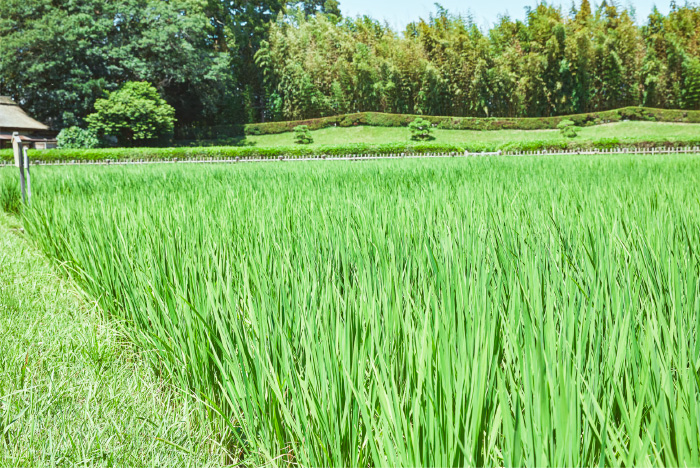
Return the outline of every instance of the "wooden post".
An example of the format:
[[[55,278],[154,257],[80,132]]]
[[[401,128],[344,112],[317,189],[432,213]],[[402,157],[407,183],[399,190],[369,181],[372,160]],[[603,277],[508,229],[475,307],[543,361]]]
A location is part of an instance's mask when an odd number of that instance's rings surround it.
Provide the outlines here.
[[[31,202],[31,186],[30,171],[30,167],[28,155],[28,150],[27,146],[23,146],[23,152],[24,166],[26,169],[26,180],[27,198],[27,202],[30,206]]]
[[[12,138],[12,142],[15,160],[15,166],[19,168],[20,174],[20,180],[22,199],[23,203],[26,203],[26,192],[24,166],[24,162],[23,145],[18,133],[19,132],[14,132]]]

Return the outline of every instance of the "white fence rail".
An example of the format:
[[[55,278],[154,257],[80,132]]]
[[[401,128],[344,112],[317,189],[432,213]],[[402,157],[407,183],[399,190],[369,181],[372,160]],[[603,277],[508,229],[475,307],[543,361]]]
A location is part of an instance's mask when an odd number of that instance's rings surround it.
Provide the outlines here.
[[[700,147],[688,147],[658,148],[643,149],[633,148],[621,148],[594,150],[527,151],[513,152],[506,151],[473,153],[469,152],[443,152],[412,154],[401,153],[385,154],[353,154],[341,156],[322,155],[306,156],[284,155],[272,157],[263,157],[200,158],[142,159],[120,160],[79,160],[45,161],[38,159],[31,161],[32,165],[46,165],[51,166],[62,165],[125,165],[183,163],[227,163],[250,162],[297,161],[316,161],[320,160],[333,161],[353,161],[408,158],[412,159],[423,158],[476,157],[495,156],[524,156],[535,155],[548,156],[620,154],[649,154],[653,155],[672,154],[683,154],[700,153]],[[0,161],[0,167],[14,165],[13,161]]]

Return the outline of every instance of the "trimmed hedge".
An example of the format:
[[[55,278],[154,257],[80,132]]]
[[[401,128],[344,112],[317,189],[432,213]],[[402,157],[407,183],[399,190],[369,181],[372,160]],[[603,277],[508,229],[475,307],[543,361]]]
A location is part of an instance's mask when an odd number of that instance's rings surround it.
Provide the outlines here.
[[[352,144],[310,147],[301,145],[282,147],[214,147],[136,148],[78,149],[30,151],[30,159],[46,162],[81,160],[82,161],[137,161],[170,160],[177,159],[181,160],[205,158],[224,159],[246,159],[290,157],[341,156],[367,154],[415,154],[438,153],[488,152],[505,151],[513,152],[524,151],[541,151],[611,149],[620,147],[642,149],[666,147],[700,147],[700,138],[689,140],[671,140],[667,139],[641,140],[610,138],[603,138],[598,140],[580,141],[550,140],[528,141],[516,141],[503,144],[481,143],[449,144],[433,142],[420,143]],[[12,150],[0,150],[0,160],[13,161]]]
[[[311,131],[335,126],[346,127],[363,125],[385,127],[405,127],[418,117],[426,119],[439,128],[444,129],[475,130],[497,130],[508,129],[529,130],[556,129],[561,120],[573,120],[576,126],[588,126],[625,120],[671,122],[700,123],[700,111],[671,110],[636,107],[628,107],[620,109],[582,114],[534,118],[485,118],[432,116],[367,112],[295,121],[273,122],[241,125],[225,125],[194,129],[179,129],[178,139],[185,140],[219,139],[247,135],[276,134],[290,132],[298,125],[307,125]]]

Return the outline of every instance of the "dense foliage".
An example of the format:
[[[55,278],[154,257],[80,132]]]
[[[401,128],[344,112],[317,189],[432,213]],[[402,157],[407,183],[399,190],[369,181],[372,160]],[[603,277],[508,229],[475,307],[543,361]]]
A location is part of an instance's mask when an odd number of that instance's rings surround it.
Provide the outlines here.
[[[664,108],[700,109],[700,7],[673,3],[668,16],[655,11],[637,27],[633,11],[605,1],[594,9],[584,0],[568,12],[543,2],[529,10],[523,22],[504,17],[488,31],[481,30],[468,18],[454,16],[444,9],[397,32],[370,18],[342,18],[336,0],[283,1],[161,0],[70,0],[61,2],[5,1],[0,9],[0,93],[15,96],[33,115],[57,128],[83,123],[97,99],[128,81],[149,81],[176,111],[178,134],[215,125],[301,119],[369,111],[427,115],[501,117],[537,117],[596,111],[639,105]]]
[[[309,144],[313,143],[313,138],[311,134],[308,126],[304,125],[299,125],[294,128],[295,143],[300,144]]]
[[[232,449],[252,466],[292,462],[304,466],[697,466],[700,462],[698,309],[700,305],[700,214],[697,199],[699,157],[573,156],[383,162],[219,166],[160,166],[117,168],[43,168],[36,182],[33,208],[24,212],[26,231],[44,250],[67,267],[104,310],[119,317],[158,369],[220,409],[231,423]]]
[[[155,139],[166,135],[172,132],[175,120],[174,116],[175,111],[158,93],[156,89],[147,82],[128,82],[117,91],[109,93],[106,99],[98,99],[95,104],[95,113],[88,115],[86,119],[89,129],[102,136],[109,136],[116,137],[119,144],[129,146],[139,142]]]
[[[95,101],[129,81],[147,81],[154,84],[176,110],[178,120],[185,124],[195,121],[210,119],[219,114],[226,115],[232,84],[230,77],[230,57],[216,49],[212,41],[210,17],[200,0],[116,0],[71,0],[56,2],[40,0],[5,0],[0,9],[0,95],[12,95],[34,116],[58,129],[77,124],[82,125],[85,117],[92,112]]]
[[[575,138],[577,135],[577,128],[574,121],[566,119],[568,120],[563,120],[559,123],[557,127],[560,131],[563,136],[567,138]]]
[[[98,148],[101,143],[99,137],[93,130],[81,128],[77,126],[63,128],[57,135],[57,145],[59,149],[91,149]]]
[[[408,127],[411,135],[410,139],[418,141],[424,141],[432,139],[432,127],[430,122],[422,118],[417,118],[408,125]]]
[[[323,16],[300,18],[293,22],[280,19],[271,29],[269,41],[258,54],[260,64],[268,70],[269,116],[273,118],[296,119],[356,111],[376,111],[458,116],[546,116],[602,110],[632,105],[694,109],[700,106],[698,66],[700,31],[700,10],[696,7],[675,7],[666,18],[655,11],[643,27],[636,27],[632,12],[605,2],[594,12],[586,0],[568,15],[558,8],[542,3],[529,11],[525,22],[513,21],[506,17],[485,34],[468,19],[453,16],[440,8],[435,16],[411,24],[402,36],[367,18],[338,22]]]

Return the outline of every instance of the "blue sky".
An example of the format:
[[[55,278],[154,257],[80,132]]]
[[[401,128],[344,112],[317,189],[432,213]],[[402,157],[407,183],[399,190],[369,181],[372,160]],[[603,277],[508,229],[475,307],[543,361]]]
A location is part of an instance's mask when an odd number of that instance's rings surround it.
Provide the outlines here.
[[[435,11],[434,0],[340,0],[342,13],[347,16],[353,16],[366,14],[376,19],[385,20],[395,29],[403,30],[406,24],[421,17],[427,18],[430,13]],[[537,0],[518,0],[492,1],[486,0],[478,1],[440,0],[439,3],[453,13],[471,13],[477,25],[484,29],[489,27],[498,20],[499,15],[507,13],[514,19],[525,19],[525,6],[536,6]],[[668,13],[670,0],[636,0],[632,2],[628,0],[617,0],[616,4],[623,5],[633,4],[636,10],[637,23],[643,23],[655,4],[663,14]],[[555,0],[549,2],[557,5],[561,5],[564,11],[569,11],[571,4],[571,0]],[[592,5],[600,4],[602,0],[591,0]],[[577,6],[581,0],[576,0]],[[684,4],[683,0],[677,3]]]

